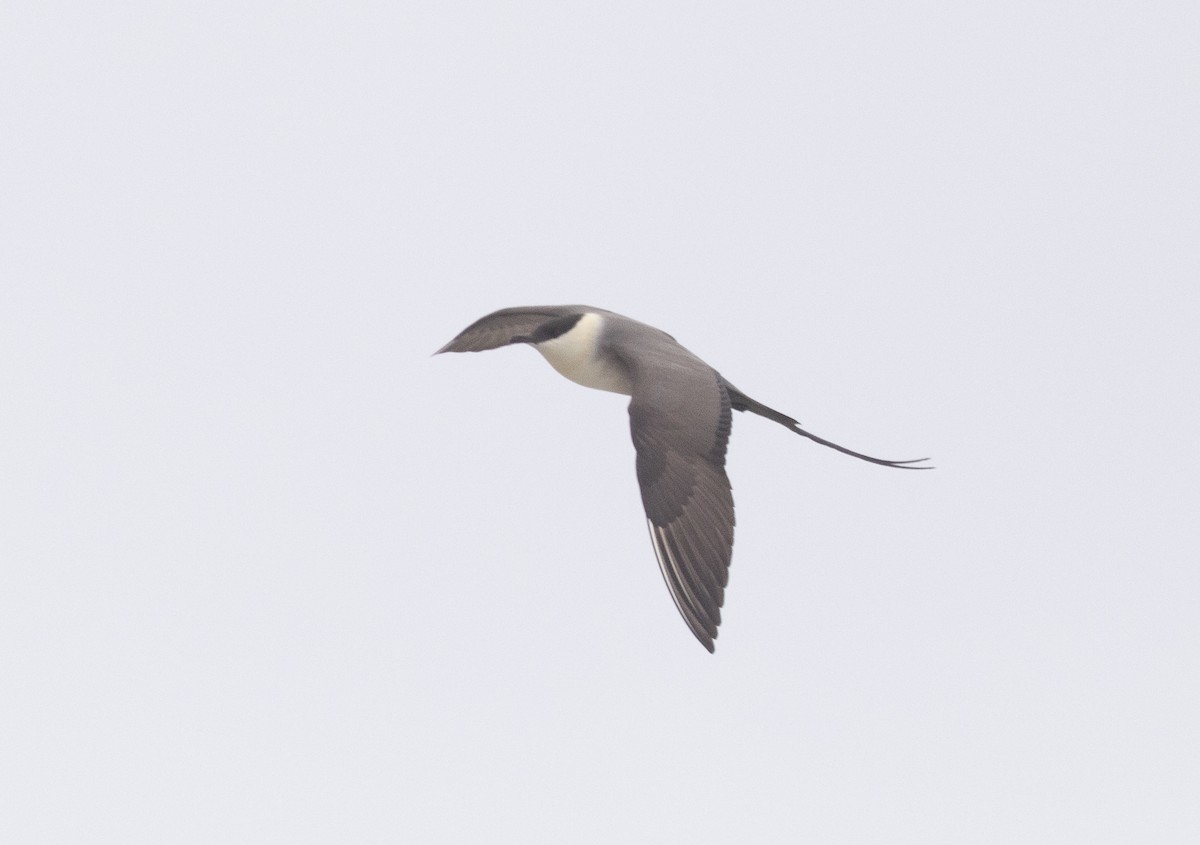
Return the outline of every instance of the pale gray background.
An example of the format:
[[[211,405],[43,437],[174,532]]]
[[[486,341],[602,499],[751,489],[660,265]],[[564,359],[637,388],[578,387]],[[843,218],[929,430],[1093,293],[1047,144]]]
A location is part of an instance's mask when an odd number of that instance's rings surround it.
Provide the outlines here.
[[[0,15],[0,556],[0,839],[6,842],[140,843],[389,842],[1200,842],[1198,431],[1200,427],[1200,7],[1195,3],[622,3],[8,4]],[[429,354],[475,318],[504,305],[566,302],[602,305],[666,329],[752,395],[846,446],[897,459],[933,455],[936,473],[900,473],[836,455],[759,418],[737,417],[728,462],[739,510],[732,580],[715,657],[692,640],[660,580],[640,511],[623,399],[566,383],[527,348],[432,359]]]

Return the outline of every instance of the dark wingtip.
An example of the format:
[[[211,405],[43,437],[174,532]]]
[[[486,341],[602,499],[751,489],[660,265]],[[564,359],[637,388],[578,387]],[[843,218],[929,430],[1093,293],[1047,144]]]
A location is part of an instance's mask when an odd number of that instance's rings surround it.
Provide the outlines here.
[[[462,334],[460,334],[433,353],[434,356],[449,352],[453,352],[474,351],[469,348],[460,348],[459,344],[463,339]]]

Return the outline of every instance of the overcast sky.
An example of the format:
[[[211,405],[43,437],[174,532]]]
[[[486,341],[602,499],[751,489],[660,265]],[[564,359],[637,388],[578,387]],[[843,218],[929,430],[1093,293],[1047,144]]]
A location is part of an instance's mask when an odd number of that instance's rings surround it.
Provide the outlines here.
[[[112,3],[8,3],[0,23],[0,840],[17,843],[641,842],[1006,843],[1200,842],[1200,7],[1195,3]],[[759,417],[736,416],[729,456],[739,530],[719,641],[709,656],[679,618],[656,566],[638,496],[624,398],[567,383],[528,348],[430,357],[466,324],[501,306],[565,303],[604,307],[665,329],[749,394],[847,447],[891,458],[933,457],[936,472],[904,473],[838,455]]]

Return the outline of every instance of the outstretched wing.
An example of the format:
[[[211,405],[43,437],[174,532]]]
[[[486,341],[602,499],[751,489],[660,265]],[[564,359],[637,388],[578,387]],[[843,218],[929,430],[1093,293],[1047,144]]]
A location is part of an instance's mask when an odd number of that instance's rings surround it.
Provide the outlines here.
[[[675,604],[694,635],[711,653],[714,649],[732,552],[735,519],[731,488],[724,466],[731,421],[731,401],[717,373],[692,357],[685,367],[668,360],[637,368],[629,411],[641,494],[658,563]]]
[[[510,344],[514,337],[531,335],[536,328],[549,320],[588,309],[584,306],[527,306],[501,309],[477,320],[434,354],[449,352],[473,352],[490,350]]]

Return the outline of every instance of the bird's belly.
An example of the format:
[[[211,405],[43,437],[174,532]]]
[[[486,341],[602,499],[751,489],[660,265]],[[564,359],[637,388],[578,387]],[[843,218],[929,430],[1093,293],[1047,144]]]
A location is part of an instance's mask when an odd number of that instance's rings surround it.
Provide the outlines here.
[[[565,377],[585,387],[627,395],[631,395],[632,387],[627,376],[620,368],[613,366],[602,360],[586,355],[572,355],[554,354],[560,350],[539,348],[539,350],[555,370]]]

